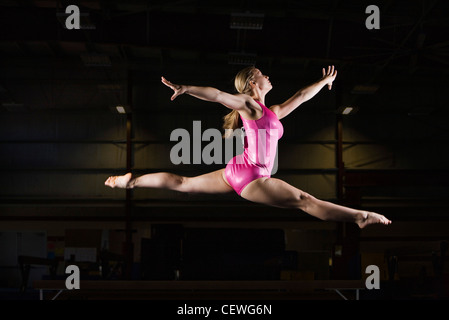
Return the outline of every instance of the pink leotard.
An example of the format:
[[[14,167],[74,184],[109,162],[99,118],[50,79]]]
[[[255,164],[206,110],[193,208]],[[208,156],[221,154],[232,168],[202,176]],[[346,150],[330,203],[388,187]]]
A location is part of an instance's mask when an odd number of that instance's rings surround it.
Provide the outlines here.
[[[243,190],[248,184],[256,179],[263,177],[270,177],[273,167],[277,150],[277,146],[278,140],[283,136],[283,127],[276,114],[261,103],[255,100],[261,107],[263,112],[262,117],[256,120],[248,120],[241,117],[245,131],[244,152],[231,159],[226,166],[225,171],[225,175],[227,180],[234,190],[240,195]]]

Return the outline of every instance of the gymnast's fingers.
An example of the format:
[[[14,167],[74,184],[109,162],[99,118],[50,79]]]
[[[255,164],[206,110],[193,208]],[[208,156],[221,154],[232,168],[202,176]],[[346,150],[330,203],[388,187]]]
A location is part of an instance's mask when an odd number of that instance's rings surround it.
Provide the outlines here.
[[[172,86],[171,82],[167,80],[163,77],[161,77],[161,80],[164,85],[165,83],[165,85],[170,87],[171,86]]]

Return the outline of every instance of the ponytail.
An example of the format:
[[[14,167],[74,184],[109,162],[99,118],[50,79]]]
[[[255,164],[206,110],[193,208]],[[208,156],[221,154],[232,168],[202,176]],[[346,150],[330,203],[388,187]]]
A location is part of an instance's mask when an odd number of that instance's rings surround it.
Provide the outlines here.
[[[251,88],[249,84],[252,79],[253,81],[254,75],[254,70],[257,69],[253,66],[249,66],[238,72],[235,78],[234,83],[236,89],[239,93],[246,94],[251,94]],[[229,113],[223,117],[223,128],[225,129],[224,138],[229,138],[232,134],[235,129],[240,127],[242,124],[239,114],[237,110],[233,110]]]

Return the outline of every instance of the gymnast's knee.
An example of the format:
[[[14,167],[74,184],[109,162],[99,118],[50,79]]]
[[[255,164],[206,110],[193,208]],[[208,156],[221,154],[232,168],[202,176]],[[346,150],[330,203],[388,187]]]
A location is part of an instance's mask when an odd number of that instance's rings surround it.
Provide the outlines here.
[[[190,188],[189,183],[190,179],[189,177],[181,176],[175,176],[175,180],[174,178],[175,184],[175,189],[176,189],[183,192],[187,192],[191,191]]]
[[[314,197],[307,193],[299,190],[298,191],[295,195],[295,207],[301,210],[306,211],[307,211],[307,208],[312,204],[315,199]]]

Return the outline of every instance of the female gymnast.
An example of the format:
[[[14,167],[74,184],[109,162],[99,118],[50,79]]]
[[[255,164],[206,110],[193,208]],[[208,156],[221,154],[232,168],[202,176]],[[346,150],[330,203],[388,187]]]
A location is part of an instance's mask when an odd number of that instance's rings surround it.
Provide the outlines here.
[[[361,228],[377,223],[388,225],[392,222],[382,215],[372,212],[353,209],[326,201],[320,200],[305,192],[279,179],[271,177],[271,171],[273,167],[277,144],[283,133],[283,126],[279,120],[287,116],[299,106],[313,97],[325,86],[330,90],[338,72],[331,65],[327,69],[323,68],[323,78],[299,90],[289,99],[283,103],[274,105],[269,108],[265,107],[265,96],[273,87],[268,77],[255,67],[248,67],[240,71],[235,78],[235,86],[239,94],[230,94],[211,87],[205,87],[175,84],[162,77],[161,82],[173,90],[172,100],[183,94],[188,94],[202,100],[219,103],[232,110],[229,114],[224,117],[224,129],[238,129],[241,119],[246,135],[246,141],[243,154],[238,155],[229,161],[225,168],[209,173],[194,177],[186,177],[166,172],[153,173],[135,177],[130,173],[120,176],[112,176],[105,181],[105,185],[114,188],[161,188],[183,192],[194,193],[222,194],[234,191],[243,198],[253,202],[281,208],[296,208],[324,221],[354,222]],[[227,135],[232,134],[232,130],[225,130]]]

